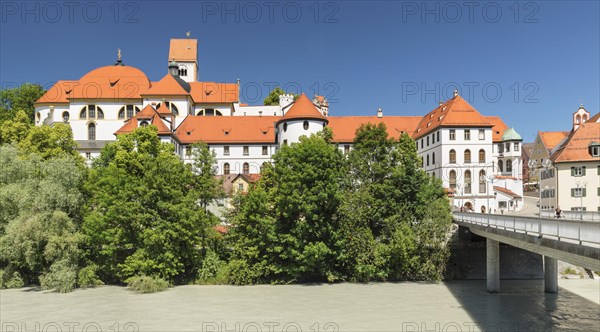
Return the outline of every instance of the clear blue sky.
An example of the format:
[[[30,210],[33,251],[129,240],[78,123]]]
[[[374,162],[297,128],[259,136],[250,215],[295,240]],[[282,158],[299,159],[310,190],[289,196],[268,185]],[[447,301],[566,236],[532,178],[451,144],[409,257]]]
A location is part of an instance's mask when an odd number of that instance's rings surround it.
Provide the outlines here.
[[[183,1],[81,2],[1,1],[0,79],[4,88],[25,82],[36,82],[47,85],[60,79],[77,79],[94,68],[115,62],[117,47],[122,49],[124,63],[141,69],[154,81],[166,74],[169,38],[184,37],[188,29],[199,42],[199,68],[201,80],[227,82],[241,78],[243,103],[260,104],[273,81],[296,91],[297,87],[309,95],[318,93],[329,97],[331,115],[375,115],[377,107],[383,108],[385,115],[422,115],[434,108],[439,100],[449,99],[456,83],[462,94],[484,115],[500,115],[509,126],[514,126],[527,141],[532,141],[537,130],[568,130],[571,113],[582,103],[593,114],[600,111],[600,7],[597,1],[482,2],[418,2],[373,1],[303,2]]]

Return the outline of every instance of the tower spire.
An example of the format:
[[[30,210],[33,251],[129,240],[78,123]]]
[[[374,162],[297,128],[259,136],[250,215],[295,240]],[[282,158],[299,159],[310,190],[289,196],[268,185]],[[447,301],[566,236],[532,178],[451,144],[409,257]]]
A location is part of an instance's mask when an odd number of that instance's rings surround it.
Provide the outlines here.
[[[121,53],[121,49],[119,47],[117,50],[117,60],[115,64],[115,66],[119,65],[123,66]]]

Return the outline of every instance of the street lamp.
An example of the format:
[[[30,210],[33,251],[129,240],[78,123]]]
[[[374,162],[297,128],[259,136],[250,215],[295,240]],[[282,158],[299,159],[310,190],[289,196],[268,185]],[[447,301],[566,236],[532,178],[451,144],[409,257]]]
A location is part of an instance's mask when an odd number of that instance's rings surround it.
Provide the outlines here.
[[[538,227],[539,237],[542,237],[541,216],[542,205],[541,196],[541,190],[542,192],[541,183],[541,171],[542,169],[546,170],[552,166],[552,162],[548,159],[544,159],[539,166],[536,159],[531,159],[528,164],[529,170],[530,168],[530,173],[534,174],[538,173],[537,179],[538,184],[537,184],[539,196],[538,201],[538,223],[539,223]]]

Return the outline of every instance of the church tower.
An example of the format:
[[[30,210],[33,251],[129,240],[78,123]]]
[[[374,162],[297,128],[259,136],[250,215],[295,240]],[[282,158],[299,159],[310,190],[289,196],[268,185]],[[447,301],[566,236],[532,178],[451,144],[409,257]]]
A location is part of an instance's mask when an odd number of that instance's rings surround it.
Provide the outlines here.
[[[188,39],[171,39],[168,60],[168,62],[175,61],[179,67],[179,75],[185,82],[194,82],[198,80],[197,44],[197,39],[189,38],[190,34],[187,33]]]
[[[582,106],[584,105],[580,105],[579,109],[575,112],[573,114],[573,131],[577,130],[577,129],[581,124],[585,122],[590,118],[590,113]]]

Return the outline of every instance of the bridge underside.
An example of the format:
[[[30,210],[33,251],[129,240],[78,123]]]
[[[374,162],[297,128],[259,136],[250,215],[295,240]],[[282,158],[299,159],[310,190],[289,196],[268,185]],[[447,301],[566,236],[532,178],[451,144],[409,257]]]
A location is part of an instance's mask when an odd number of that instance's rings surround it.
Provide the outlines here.
[[[500,289],[499,274],[500,270],[499,265],[499,248],[498,246],[500,242],[535,253],[540,254],[544,256],[544,264],[545,288],[546,292],[554,293],[558,291],[558,268],[557,261],[559,260],[596,271],[600,271],[600,248],[585,246],[575,242],[567,242],[563,240],[548,238],[539,238],[537,234],[532,235],[499,228],[485,226],[461,221],[455,219],[454,222],[458,225],[464,227],[469,228],[472,233],[486,238],[487,244],[487,260],[486,264],[487,286],[488,291],[497,293]]]

